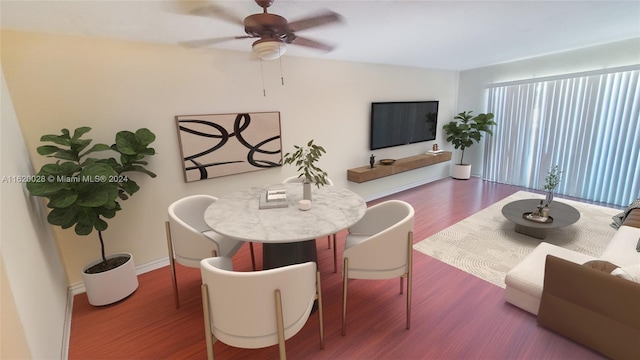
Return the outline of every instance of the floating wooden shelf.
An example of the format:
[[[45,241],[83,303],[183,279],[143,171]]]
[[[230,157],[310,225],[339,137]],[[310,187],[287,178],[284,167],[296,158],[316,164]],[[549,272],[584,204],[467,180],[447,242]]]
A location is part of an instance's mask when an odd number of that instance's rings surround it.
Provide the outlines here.
[[[365,166],[347,170],[347,173],[348,180],[353,182],[360,183],[388,176],[407,171],[435,164],[450,161],[452,157],[452,153],[448,151],[445,151],[436,155],[430,155],[424,154],[398,159],[393,164],[389,165],[375,164],[373,169],[367,166]]]

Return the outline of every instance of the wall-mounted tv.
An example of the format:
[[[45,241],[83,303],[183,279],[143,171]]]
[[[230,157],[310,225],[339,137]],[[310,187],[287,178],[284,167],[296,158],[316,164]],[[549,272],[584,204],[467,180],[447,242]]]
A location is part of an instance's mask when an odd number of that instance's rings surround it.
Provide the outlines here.
[[[433,140],[436,138],[438,105],[438,101],[412,101],[410,102],[373,102],[371,108],[370,137],[370,149],[372,150],[415,143]]]

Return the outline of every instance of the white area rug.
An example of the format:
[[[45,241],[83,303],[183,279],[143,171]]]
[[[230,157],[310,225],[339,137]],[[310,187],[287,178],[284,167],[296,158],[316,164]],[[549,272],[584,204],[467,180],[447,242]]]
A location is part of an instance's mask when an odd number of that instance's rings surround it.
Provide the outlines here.
[[[577,223],[563,228],[549,230],[546,239],[541,240],[514,232],[514,224],[506,219],[501,212],[503,206],[512,201],[531,198],[544,199],[543,195],[520,191],[414,245],[414,249],[503,288],[505,274],[519,262],[542,241],[598,257],[603,251],[617,230],[611,228],[612,217],[621,210],[562,199],[555,200],[572,206],[580,212],[581,216]]]

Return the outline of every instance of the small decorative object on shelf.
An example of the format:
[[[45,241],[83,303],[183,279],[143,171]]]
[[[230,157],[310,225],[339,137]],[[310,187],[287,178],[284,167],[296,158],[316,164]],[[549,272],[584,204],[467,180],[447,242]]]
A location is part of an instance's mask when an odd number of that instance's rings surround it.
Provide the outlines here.
[[[551,216],[543,217],[537,216],[533,213],[527,212],[522,215],[524,219],[539,223],[543,223],[548,224],[553,222],[553,218]]]
[[[369,164],[370,162],[370,168],[374,168],[375,160],[375,156],[372,154],[370,157]]]
[[[544,205],[544,200],[540,200],[539,204],[533,212],[528,212],[523,214],[523,218],[532,221],[540,223],[549,223],[553,222],[553,218],[548,215],[549,211],[549,207],[546,205]]]
[[[554,193],[560,182],[561,178],[562,171],[559,171],[558,165],[554,165],[548,172],[545,178],[545,185],[544,183],[543,188],[547,193],[545,201],[547,206],[553,201]]]
[[[311,208],[311,201],[309,200],[304,199],[299,201],[299,209],[305,211],[310,210]]]
[[[386,165],[392,165],[397,160],[393,159],[381,159],[380,162],[381,164]]]
[[[548,205],[545,205],[542,210],[542,217],[546,218],[547,217],[548,217],[550,209],[549,209]]]
[[[535,214],[536,216],[541,217],[542,215],[542,211],[544,207],[543,202],[543,200],[540,200],[540,202],[538,206],[537,207]]]
[[[438,144],[433,144],[432,147],[432,151],[436,152],[436,151],[440,150],[438,148]]]

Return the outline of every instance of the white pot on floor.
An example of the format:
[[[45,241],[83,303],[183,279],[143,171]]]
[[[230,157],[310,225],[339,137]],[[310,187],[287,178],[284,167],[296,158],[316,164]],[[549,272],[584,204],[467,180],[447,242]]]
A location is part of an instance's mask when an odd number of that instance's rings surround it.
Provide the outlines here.
[[[91,274],[86,272],[87,269],[102,262],[102,259],[97,260],[86,266],[83,270],[83,279],[90,305],[101,306],[111,304],[121,300],[132,294],[138,287],[138,281],[132,254],[126,253],[120,253],[107,256],[107,259],[118,258],[116,257],[124,256],[129,258],[125,263],[113,269],[98,273]]]
[[[466,180],[470,178],[471,172],[471,164],[454,164],[453,166],[452,173],[452,177],[456,179]]]

